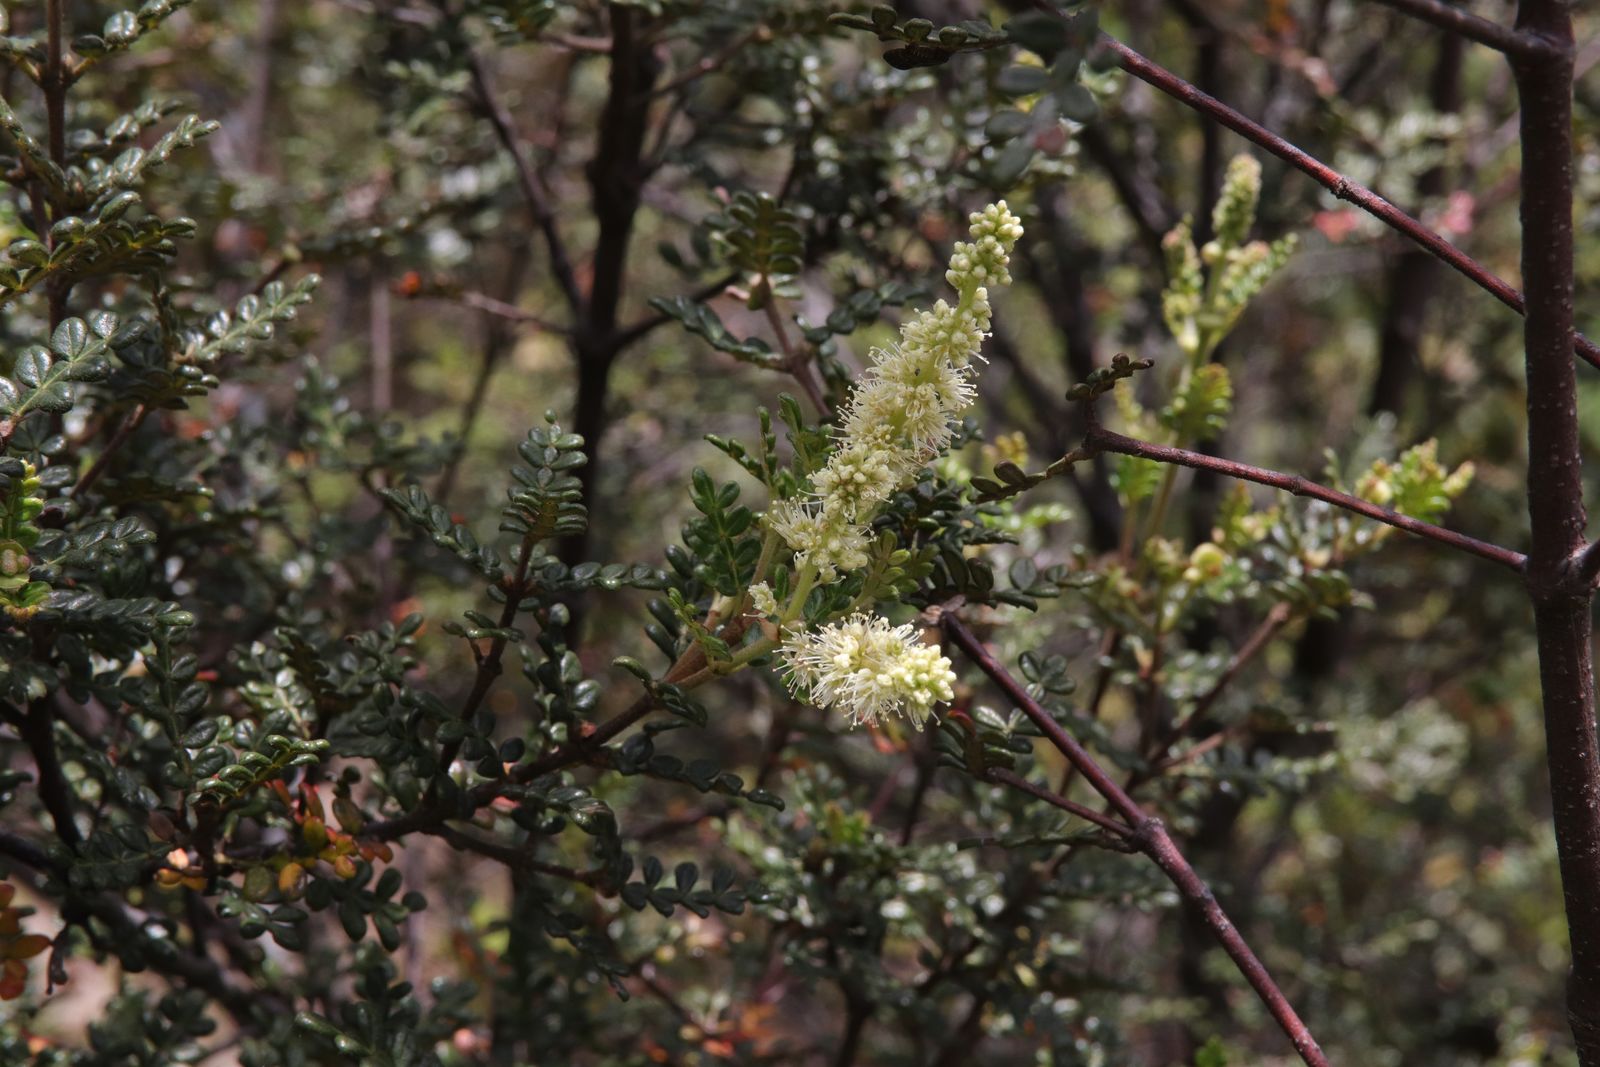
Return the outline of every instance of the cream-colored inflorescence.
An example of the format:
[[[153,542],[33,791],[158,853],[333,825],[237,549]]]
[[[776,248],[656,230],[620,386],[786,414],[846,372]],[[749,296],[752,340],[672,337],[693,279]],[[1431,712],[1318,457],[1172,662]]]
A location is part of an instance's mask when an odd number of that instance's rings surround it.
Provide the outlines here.
[[[988,286],[1010,284],[1009,256],[1023,228],[1003,201],[970,215],[970,241],[956,244],[945,278],[959,294],[954,306],[943,299],[902,325],[900,344],[871,352],[872,364],[852,391],[842,419],[841,440],[826,466],[812,477],[812,496],[778,503],[768,513],[767,522],[795,554],[798,565],[814,567],[824,582],[867,564],[868,524],[880,505],[950,444],[953,419],[970,406],[975,397],[973,362],[991,325]]]
[[[859,613],[813,632],[790,635],[779,651],[785,661],[791,689],[807,689],[812,702],[823,708],[838,708],[850,716],[853,723],[875,723],[887,713],[902,712],[920,729],[936,703],[952,699],[955,674],[938,647],[919,642],[915,625],[894,626],[880,616]]]
[[[873,351],[871,365],[852,391],[842,417],[839,442],[825,467],[813,475],[811,496],[775,503],[765,521],[795,555],[796,565],[826,583],[869,564],[870,523],[883,503],[951,444],[954,420],[975,401],[974,364],[992,322],[988,287],[1010,284],[1009,257],[1023,229],[1003,200],[970,216],[970,241],[956,244],[945,278],[958,294],[954,306],[943,299],[903,324],[899,345]],[[938,702],[951,700],[954,674],[937,647],[919,643],[913,625],[895,627],[881,617],[858,613],[809,633],[790,633],[779,649],[792,691],[806,690],[816,706],[843,710],[855,722],[874,723],[886,713],[903,711],[919,729]]]

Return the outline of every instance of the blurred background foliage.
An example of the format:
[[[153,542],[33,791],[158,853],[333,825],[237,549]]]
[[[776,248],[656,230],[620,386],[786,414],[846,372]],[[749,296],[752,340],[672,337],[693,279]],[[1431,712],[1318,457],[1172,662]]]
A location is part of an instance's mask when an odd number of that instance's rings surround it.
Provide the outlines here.
[[[661,590],[709,601],[691,471],[758,489],[706,436],[756,442],[758,404],[815,422],[903,314],[943,292],[942,267],[969,211],[1003,195],[1025,221],[964,446],[925,483],[927,501],[1006,461],[1034,471],[1074,446],[1083,424],[1065,391],[1123,351],[1156,367],[1120,387],[1124,417],[1155,419],[1186,360],[1226,367],[1232,400],[1186,438],[1222,455],[1355,485],[1374,460],[1433,438],[1444,469],[1475,465],[1448,523],[1504,545],[1524,544],[1520,323],[1447,269],[1272,159],[1262,159],[1256,237],[1299,237],[1285,265],[1216,344],[1188,350],[1163,319],[1167,234],[1186,217],[1204,246],[1238,140],[1141,84],[1005,24],[1031,5],[907,0],[889,14],[804,0],[311,0],[73,3],[61,190],[48,167],[44,4],[7,4],[5,181],[0,369],[19,398],[39,384],[27,353],[76,315],[88,331],[51,357],[75,385],[5,432],[6,533],[35,565],[0,628],[0,795],[4,816],[0,1061],[53,1064],[1289,1063],[1288,1050],[1232,967],[1148,864],[1075,838],[1084,828],[939,760],[962,728],[857,730],[794,701],[767,671],[682,694],[601,757],[518,777],[640,696],[619,655],[658,676],[685,640]],[[918,505],[938,530],[983,521],[1015,542],[954,551],[907,600],[971,594],[985,638],[1081,736],[1136,777],[1338,1063],[1523,1065],[1573,1062],[1560,999],[1566,948],[1549,822],[1528,611],[1512,576],[1404,537],[1327,558],[1329,515],[1252,492],[1257,569],[1203,593],[1182,618],[1125,640],[1127,604],[1168,598],[1229,505],[1231,485],[1183,471],[1154,522],[1115,457],[1100,457],[978,516],[971,496]],[[1358,0],[1129,0],[1097,11],[1103,27],[1424,219],[1502,276],[1516,279],[1514,94],[1498,57]],[[1579,15],[1579,213],[1586,233],[1600,214],[1595,18]],[[975,673],[954,706],[1043,781],[1061,772]],[[1165,763],[1149,746],[1270,619],[1264,639]],[[88,227],[135,220],[53,274],[71,212]],[[39,752],[54,747],[66,797],[47,798]],[[1579,243],[1579,293],[1600,282],[1600,254]],[[889,40],[828,19],[842,9]]]

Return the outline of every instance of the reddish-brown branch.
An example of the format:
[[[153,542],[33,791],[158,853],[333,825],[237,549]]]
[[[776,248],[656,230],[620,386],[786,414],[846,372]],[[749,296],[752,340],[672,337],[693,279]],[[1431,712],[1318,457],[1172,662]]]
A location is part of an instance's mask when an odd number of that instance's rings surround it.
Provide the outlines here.
[[[1097,423],[1092,423],[1086,432],[1085,443],[1090,449],[1136,456],[1160,462],[1216,472],[1225,476],[1265,485],[1297,495],[1320,500],[1340,508],[1496,563],[1518,572],[1523,569],[1527,558],[1521,553],[1407,516],[1352,495],[1328,488],[1304,478],[1183,449],[1141,441],[1106,429]]]
[[[1533,58],[1549,56],[1552,52],[1549,43],[1540,38],[1474,15],[1452,4],[1434,0],[1375,0],[1379,3],[1508,55]]]
[[[1512,66],[1520,100],[1522,269],[1529,296],[1525,332],[1528,426],[1528,501],[1531,535],[1527,583],[1534,607],[1553,817],[1572,956],[1568,987],[1568,1015],[1581,1065],[1600,1067],[1600,745],[1596,733],[1592,638],[1592,592],[1584,574],[1570,562],[1583,551],[1586,521],[1577,386],[1567,353],[1573,338],[1574,247],[1572,154],[1573,34],[1566,0],[1521,0],[1516,29],[1549,42],[1551,55],[1513,58]]]
[[[1282,991],[1215,899],[1214,894],[1183,856],[1160,819],[1148,815],[1056,720],[1026,692],[1026,688],[1007,672],[953,611],[943,612],[940,622],[945,634],[1016,704],[1118,814],[1133,827],[1133,844],[1153,860],[1200,916],[1268,1009],[1304,1062],[1312,1067],[1327,1067],[1329,1061]]]
[[[146,404],[140,403],[118,426],[100,453],[71,489],[69,495],[75,498],[86,492],[95,485],[106,469],[110,460],[148,415],[149,410]]]
[[[1349,201],[1424,248],[1520,314],[1526,314],[1524,295],[1438,234],[1367,187],[1338,172],[1266,128],[1155,63],[1108,34],[1100,34],[1100,43],[1117,57],[1118,65],[1130,74],[1237,133],[1311,177],[1341,200]],[[1592,366],[1600,367],[1600,347],[1580,335],[1573,335],[1572,350]]]
[[[1131,837],[1134,832],[1128,825],[1092,809],[1051,792],[1006,769],[997,767],[988,769],[987,776],[993,781],[1008,785],[1031,795],[1076,817],[1089,822],[1121,838]]]
[[[734,39],[717,52],[704,56],[688,68],[662,84],[652,89],[648,96],[655,98],[669,94],[685,87],[722,67],[746,47],[753,43],[770,41],[773,33],[765,24],[759,24]]]
[[[1219,732],[1186,753],[1169,758],[1161,758],[1170,747],[1186,735],[1201,721],[1220,696],[1239,674],[1270,642],[1293,616],[1289,604],[1280,602],[1272,607],[1259,625],[1239,648],[1223,671],[1208,689],[1199,696],[1189,713],[1173,726],[1151,758],[1156,761],[1144,773],[1134,774],[1129,783],[1130,789],[1164,770],[1196,758],[1220,744],[1225,735]]]

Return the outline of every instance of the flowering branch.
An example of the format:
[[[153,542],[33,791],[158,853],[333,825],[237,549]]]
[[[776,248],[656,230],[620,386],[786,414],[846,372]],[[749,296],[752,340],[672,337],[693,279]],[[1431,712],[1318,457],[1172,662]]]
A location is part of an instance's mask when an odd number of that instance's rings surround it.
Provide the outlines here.
[[[1350,494],[1331,489],[1302,477],[1253,466],[1184,449],[1145,442],[1106,429],[1095,420],[1086,429],[1085,446],[1089,451],[1119,453],[1218,473],[1228,477],[1254,482],[1321,501],[1416,535],[1480,557],[1520,573],[1527,562],[1524,554],[1410,517]]]
[[[1516,289],[1438,234],[1370,189],[1331,168],[1278,135],[1157,64],[1107,34],[1101,32],[1098,42],[1115,56],[1121,69],[1246,138],[1316,180],[1337,198],[1348,201],[1403,234],[1480,286],[1519,314],[1526,314],[1525,298]],[[1593,366],[1600,367],[1600,347],[1575,332],[1572,343],[1575,353]]]
[[[853,388],[841,416],[839,440],[823,467],[810,475],[810,493],[773,502],[765,516],[766,530],[792,552],[795,572],[782,606],[760,573],[748,593],[764,627],[783,638],[777,649],[793,691],[805,691],[816,706],[843,710],[856,723],[873,723],[886,714],[903,711],[919,728],[936,703],[951,700],[954,675],[939,649],[921,644],[913,625],[892,626],[885,618],[854,609],[810,633],[800,624],[809,592],[817,585],[869,566],[875,541],[870,524],[883,505],[952,443],[954,419],[975,401],[975,362],[993,321],[988,286],[1010,284],[1009,258],[1023,230],[1020,222],[1003,200],[969,216],[971,240],[955,244],[945,277],[958,296],[954,306],[942,299],[903,323],[899,345],[874,351],[868,373]],[[735,656],[734,666],[747,662],[759,643]]]
[[[1124,820],[1131,825],[1133,846],[1151,858],[1198,913],[1289,1038],[1302,1060],[1310,1067],[1327,1067],[1329,1061],[1282,991],[1218,903],[1213,893],[1184,857],[1160,819],[1147,814],[1061,725],[1001,666],[953,610],[941,613],[940,624],[947,636],[1029,717],[1045,736]]]

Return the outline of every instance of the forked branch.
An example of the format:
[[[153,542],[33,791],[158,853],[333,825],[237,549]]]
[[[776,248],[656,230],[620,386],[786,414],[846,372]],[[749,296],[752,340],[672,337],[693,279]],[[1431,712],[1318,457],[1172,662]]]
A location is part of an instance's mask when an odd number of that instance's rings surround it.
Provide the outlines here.
[[[1022,710],[1052,744],[1131,828],[1130,843],[1157,864],[1186,900],[1194,908],[1265,1005],[1305,1063],[1311,1067],[1327,1067],[1329,1061],[1280,988],[1217,901],[1213,893],[1182,854],[1160,819],[1147,814],[1093,757],[1002,667],[952,609],[941,614],[940,625],[950,640]]]

